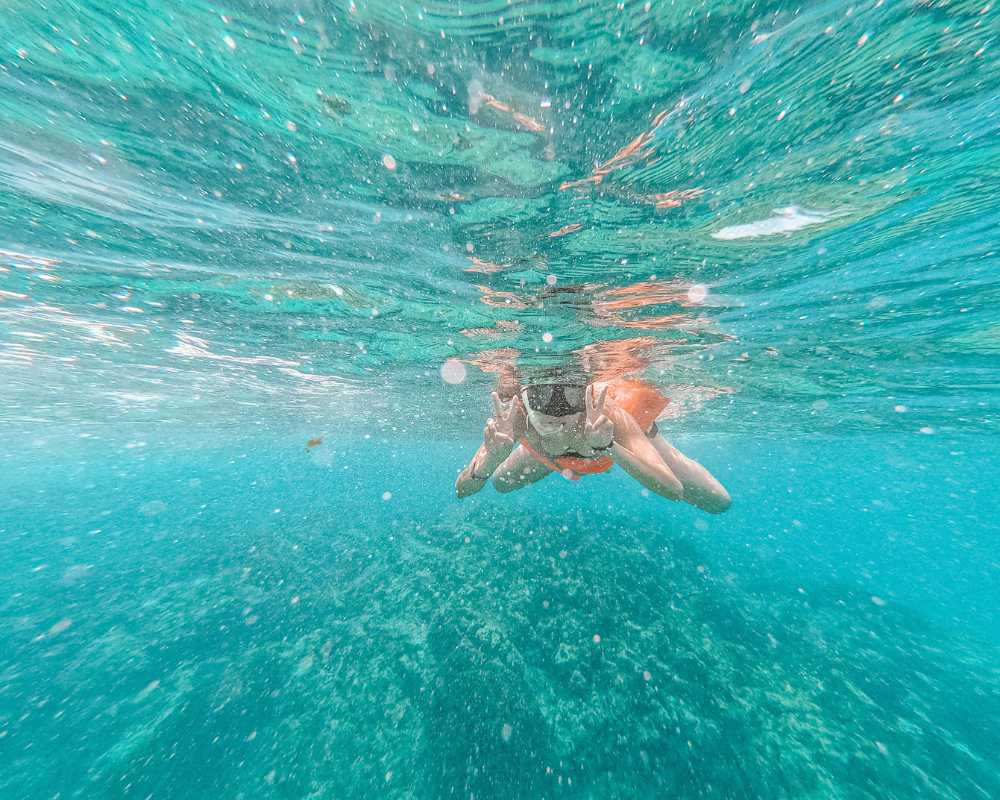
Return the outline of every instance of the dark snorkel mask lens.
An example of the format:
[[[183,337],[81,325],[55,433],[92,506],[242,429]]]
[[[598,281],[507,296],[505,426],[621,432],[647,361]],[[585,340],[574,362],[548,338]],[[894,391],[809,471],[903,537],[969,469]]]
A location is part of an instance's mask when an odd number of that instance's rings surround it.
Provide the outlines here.
[[[530,409],[545,415],[555,417],[561,417],[583,412],[585,408],[585,387],[559,384],[531,385],[524,390],[526,403]]]

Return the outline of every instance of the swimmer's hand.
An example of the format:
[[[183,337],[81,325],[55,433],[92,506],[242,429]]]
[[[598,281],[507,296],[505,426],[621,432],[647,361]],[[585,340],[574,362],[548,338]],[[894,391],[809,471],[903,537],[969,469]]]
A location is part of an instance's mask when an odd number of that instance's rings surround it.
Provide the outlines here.
[[[584,427],[584,436],[589,445],[596,450],[607,449],[612,443],[614,435],[614,424],[606,415],[606,407],[607,385],[603,386],[598,393],[597,386],[592,384],[587,388],[585,396],[586,406],[586,421]]]
[[[484,431],[484,442],[488,450],[495,451],[504,448],[511,448],[524,436],[526,429],[526,415],[524,409],[519,400],[515,397],[506,402],[502,401],[497,393],[493,391],[491,398],[494,410],[494,416],[487,421]]]

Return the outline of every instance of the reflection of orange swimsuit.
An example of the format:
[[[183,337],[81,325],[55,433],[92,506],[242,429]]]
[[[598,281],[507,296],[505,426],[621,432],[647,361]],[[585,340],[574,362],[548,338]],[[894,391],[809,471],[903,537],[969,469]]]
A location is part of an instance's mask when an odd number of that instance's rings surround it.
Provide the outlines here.
[[[659,415],[670,401],[650,384],[636,380],[622,380],[608,384],[608,399],[632,416],[643,431],[648,431]],[[606,472],[613,466],[613,460],[608,456],[585,457],[564,455],[552,457],[540,452],[530,444],[525,436],[521,441],[522,446],[538,461],[552,470],[560,473],[571,480],[578,480],[582,475]]]

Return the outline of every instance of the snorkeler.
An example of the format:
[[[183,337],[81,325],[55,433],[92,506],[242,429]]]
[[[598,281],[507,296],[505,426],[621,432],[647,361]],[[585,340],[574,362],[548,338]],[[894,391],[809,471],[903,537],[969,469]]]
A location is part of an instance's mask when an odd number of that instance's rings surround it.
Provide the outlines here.
[[[498,492],[510,492],[533,483],[554,472],[574,481],[587,474],[606,472],[616,463],[647,489],[671,500],[683,500],[711,513],[722,513],[732,504],[724,487],[701,465],[683,455],[660,435],[655,420],[670,401],[648,384],[634,380],[617,380],[584,386],[555,383],[527,386],[504,401],[496,391],[491,396],[495,414],[485,425],[483,444],[456,480],[456,492],[460,499],[478,492],[490,478]]]

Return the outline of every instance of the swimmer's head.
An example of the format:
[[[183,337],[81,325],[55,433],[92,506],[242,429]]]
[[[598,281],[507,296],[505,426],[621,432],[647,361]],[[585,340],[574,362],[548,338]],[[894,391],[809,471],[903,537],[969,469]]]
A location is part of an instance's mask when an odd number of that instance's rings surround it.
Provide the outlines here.
[[[542,384],[527,387],[522,390],[521,395],[529,420],[534,428],[542,435],[562,432],[578,424],[585,410],[585,387],[559,384]]]

